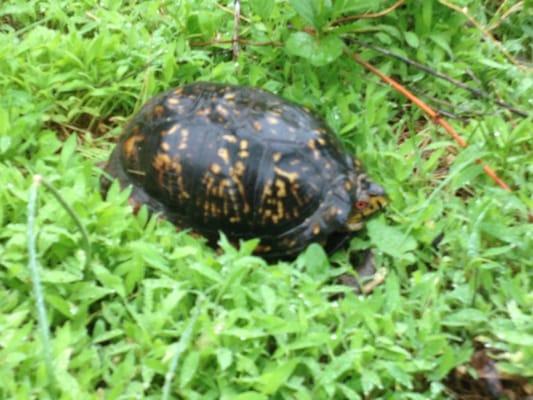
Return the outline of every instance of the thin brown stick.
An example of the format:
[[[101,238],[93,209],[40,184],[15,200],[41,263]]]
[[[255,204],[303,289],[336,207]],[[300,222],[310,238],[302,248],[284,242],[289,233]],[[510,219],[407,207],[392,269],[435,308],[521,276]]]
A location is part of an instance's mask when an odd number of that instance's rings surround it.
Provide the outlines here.
[[[471,87],[471,86],[433,69],[425,65],[382,48],[374,46],[367,45],[358,41],[351,40],[352,43],[356,43],[362,47],[371,49],[385,55],[396,59],[438,78],[446,81],[469,92],[475,96],[481,98],[486,99],[514,113],[523,117],[528,117],[528,113],[522,110],[516,108],[508,103],[494,98],[488,93],[483,90]]]
[[[282,44],[279,42],[273,41],[259,42],[255,42],[244,39],[239,38],[238,41],[239,44],[249,46],[271,46],[280,47]],[[190,45],[197,47],[204,47],[212,45],[221,44],[233,44],[233,39],[214,39],[214,40],[202,42],[191,42]]]
[[[217,2],[214,5],[224,11],[233,15],[234,15],[234,10],[232,10],[232,9],[222,5]],[[239,15],[239,19],[248,23],[252,23],[251,19],[245,17],[241,15]]]
[[[233,60],[237,60],[239,53],[239,39],[240,17],[240,0],[234,0],[234,23],[232,43]]]
[[[507,59],[517,67],[524,70],[529,70],[531,68],[522,64],[512,56],[498,40],[484,27],[474,18],[469,14],[466,7],[462,8],[445,0],[438,0],[441,4],[451,9],[464,15],[472,25],[474,25],[483,35],[486,39],[494,44]]]
[[[459,115],[454,113],[448,110],[453,108],[452,104],[448,102],[427,94],[419,90],[417,90],[411,87],[411,91],[417,96],[425,99],[429,101],[429,103],[433,104],[433,109],[435,110],[437,114],[447,117],[447,118],[464,121],[468,119],[469,116],[465,115]],[[447,109],[437,108],[434,104],[438,104],[443,105],[447,107]]]
[[[488,27],[486,30],[490,32],[495,29],[506,19],[512,14],[517,12],[522,11],[524,5],[524,1],[520,1],[512,6],[495,22]]]
[[[365,19],[378,18],[386,15],[390,13],[405,3],[405,0],[399,0],[391,6],[384,10],[378,12],[372,13],[368,13],[351,16],[344,17],[336,20],[331,23],[332,26],[336,26],[344,24],[351,21],[361,19]]]
[[[386,75],[369,63],[365,61],[356,53],[352,53],[351,55],[355,62],[363,66],[391,86],[397,91],[416,105],[425,113],[437,124],[443,127],[458,144],[461,148],[466,148],[468,144],[447,121],[438,114],[432,108],[417,97],[407,89],[393,79]],[[493,181],[503,189],[510,192],[511,190],[509,186],[500,178],[498,176],[491,167],[487,165],[481,160],[476,161],[481,164],[484,171]]]

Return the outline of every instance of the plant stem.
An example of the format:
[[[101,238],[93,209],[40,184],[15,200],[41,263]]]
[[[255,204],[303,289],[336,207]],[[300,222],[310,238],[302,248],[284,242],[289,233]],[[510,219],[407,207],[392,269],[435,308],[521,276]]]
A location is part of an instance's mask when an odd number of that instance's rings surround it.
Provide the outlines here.
[[[78,228],[82,236],[82,245],[86,254],[85,269],[89,269],[88,268],[90,264],[92,255],[91,251],[91,247],[88,234],[86,230],[78,216],[74,211],[71,206],[67,203],[59,192],[49,183],[40,176],[35,176],[35,180],[38,177],[39,182],[43,184],[53,195],[56,199],[67,212],[73,220]]]
[[[437,113],[428,105],[421,100],[406,88],[390,77],[386,75],[369,63],[365,61],[357,54],[353,53],[351,56],[355,61],[376,75],[385,82],[393,87],[397,91],[421,109],[424,113],[430,117],[433,122],[441,126],[456,142],[460,147],[465,148],[469,145],[448,122]],[[491,167],[479,159],[477,161],[482,167],[485,173],[499,186],[506,191],[511,192],[510,188],[494,171]]]
[[[42,181],[41,176],[35,175],[30,189],[28,205],[27,230],[28,240],[28,250],[29,258],[28,265],[33,288],[33,292],[35,299],[38,318],[39,331],[41,336],[45,365],[49,381],[48,383],[52,385],[55,381],[53,371],[53,361],[51,349],[50,330],[47,315],[42,286],[38,269],[36,250],[35,220],[36,212],[36,206],[38,194],[38,189]]]

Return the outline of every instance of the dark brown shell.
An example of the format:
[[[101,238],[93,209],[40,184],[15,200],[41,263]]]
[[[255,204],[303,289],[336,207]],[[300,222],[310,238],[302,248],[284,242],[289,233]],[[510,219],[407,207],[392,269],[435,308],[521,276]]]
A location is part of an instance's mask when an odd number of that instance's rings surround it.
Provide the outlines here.
[[[122,186],[133,185],[132,200],[147,204],[151,210],[161,212],[178,226],[191,229],[214,241],[222,230],[231,240],[261,238],[259,252],[271,257],[288,256],[299,251],[312,241],[324,243],[330,235],[343,230],[355,200],[360,173],[351,157],[344,152],[335,137],[325,125],[305,109],[281,98],[258,89],[207,83],[196,83],[166,92],[149,101],[126,127],[106,169],[113,176],[119,179]]]

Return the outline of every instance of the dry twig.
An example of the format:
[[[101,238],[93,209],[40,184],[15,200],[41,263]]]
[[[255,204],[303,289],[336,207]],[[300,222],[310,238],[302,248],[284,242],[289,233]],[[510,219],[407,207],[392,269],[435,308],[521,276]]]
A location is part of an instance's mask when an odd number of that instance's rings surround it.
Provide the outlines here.
[[[472,87],[462,82],[435,70],[425,65],[382,48],[374,46],[367,45],[358,41],[350,41],[356,43],[362,47],[371,49],[387,56],[395,58],[403,62],[427,73],[438,78],[446,81],[469,92],[475,96],[481,98],[486,99],[514,113],[523,117],[528,117],[528,113],[513,106],[503,101],[494,98],[488,93],[483,90]]]
[[[255,42],[244,39],[239,38],[238,41],[239,44],[249,46],[271,46],[280,47],[282,44],[279,42],[273,41],[259,42]],[[202,42],[191,42],[190,45],[197,47],[204,47],[212,45],[221,44],[233,44],[235,40],[223,39],[214,39],[214,40]]]
[[[486,30],[490,32],[495,29],[506,19],[512,14],[517,12],[522,11],[524,5],[524,1],[520,1],[512,6],[495,22],[488,27]],[[498,13],[505,3],[505,1],[497,12]]]
[[[344,24],[351,21],[361,19],[365,19],[378,18],[386,15],[390,13],[405,3],[405,0],[399,0],[391,6],[386,9],[379,12],[362,14],[351,16],[344,17],[332,22],[331,26],[336,26]]]
[[[369,63],[364,61],[357,53],[350,54],[355,61],[376,75],[385,82],[392,86],[396,90],[420,108],[425,113],[437,124],[443,127],[458,144],[461,148],[466,148],[468,144],[447,121],[443,118],[429,106],[400,84],[393,79],[386,75]],[[482,165],[484,172],[498,185],[504,190],[511,191],[510,187],[494,172],[491,167],[485,164],[482,160],[478,160],[477,162]]]
[[[234,0],[234,25],[232,42],[233,60],[237,60],[239,53],[239,38],[240,16],[240,0]]]
[[[479,30],[480,30],[484,37],[495,45],[506,58],[517,67],[524,70],[530,70],[531,68],[522,64],[512,56],[498,40],[492,35],[488,29],[484,27],[474,18],[468,13],[468,9],[465,7],[462,8],[454,4],[450,3],[446,0],[438,0],[441,4],[451,9],[464,15],[472,25],[473,25]]]
[[[214,5],[224,11],[233,15],[234,15],[234,10],[232,10],[232,9],[222,5],[217,2]],[[252,23],[251,19],[245,17],[241,15],[239,15],[239,19],[248,23]]]

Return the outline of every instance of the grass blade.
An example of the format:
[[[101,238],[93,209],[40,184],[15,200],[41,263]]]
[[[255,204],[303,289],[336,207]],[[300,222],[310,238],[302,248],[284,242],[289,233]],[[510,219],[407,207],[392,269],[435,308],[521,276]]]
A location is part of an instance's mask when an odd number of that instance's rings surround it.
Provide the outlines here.
[[[192,315],[177,344],[175,352],[171,360],[168,371],[165,376],[165,381],[162,396],[162,400],[167,400],[169,399],[172,382],[174,377],[182,354],[188,347],[191,341],[192,331],[200,312],[201,307],[200,301],[198,301],[195,307]]]

